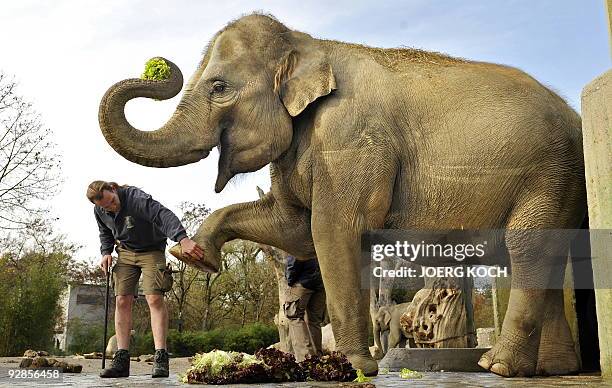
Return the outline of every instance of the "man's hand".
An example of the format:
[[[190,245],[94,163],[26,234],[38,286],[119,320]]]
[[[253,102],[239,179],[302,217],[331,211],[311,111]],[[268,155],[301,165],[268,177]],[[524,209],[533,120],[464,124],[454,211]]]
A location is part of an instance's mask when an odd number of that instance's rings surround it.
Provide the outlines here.
[[[109,255],[104,255],[101,260],[100,262],[100,266],[103,270],[105,274],[109,271],[108,270],[112,264],[112,257],[109,253]]]
[[[203,259],[204,254],[203,249],[192,240],[188,238],[184,238],[179,242],[181,247],[183,255],[186,255],[191,258],[199,260]]]

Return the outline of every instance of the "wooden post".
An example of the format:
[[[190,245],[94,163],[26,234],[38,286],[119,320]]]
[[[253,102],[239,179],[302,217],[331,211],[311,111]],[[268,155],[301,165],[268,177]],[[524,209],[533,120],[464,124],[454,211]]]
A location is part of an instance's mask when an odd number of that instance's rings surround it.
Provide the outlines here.
[[[612,0],[606,0],[606,11],[608,18],[609,35],[610,39],[610,43],[611,57],[612,55]]]
[[[603,376],[612,377],[612,309],[612,289],[609,288],[612,281],[612,268],[609,264],[612,257],[603,235],[605,229],[612,230],[612,188],[610,184],[612,180],[612,103],[612,69],[585,86],[582,96],[582,107],[585,167],[590,228],[594,230],[591,237],[591,252],[596,301],[600,351],[600,362]]]
[[[461,284],[463,301],[464,306],[466,313],[466,332],[469,333],[467,339],[467,348],[473,348],[477,346],[477,342],[476,329],[474,321],[474,308],[473,304],[474,286],[474,282],[472,278],[468,277],[463,277]],[[467,271],[468,267],[464,266],[464,271]]]
[[[601,75],[584,88],[582,96],[583,138],[585,157],[585,172],[586,178],[590,229],[612,229],[612,189],[609,184],[612,180],[612,107],[610,103],[612,99],[612,70]],[[612,304],[612,290],[610,286],[612,279],[612,269],[609,265],[611,254],[601,235],[594,234],[591,240],[591,252],[595,291],[602,376],[612,379],[612,312],[610,308]],[[611,53],[612,55],[612,0],[607,0],[606,5]]]
[[[583,90],[582,96],[583,139],[589,219],[591,234],[591,250],[593,274],[595,290],[602,377],[612,378],[612,302],[612,290],[609,285],[612,281],[612,266],[610,266],[612,255],[607,244],[610,239],[609,233],[612,228],[612,128],[612,69],[608,71],[588,84]],[[606,7],[610,37],[612,48],[612,0],[606,0]]]

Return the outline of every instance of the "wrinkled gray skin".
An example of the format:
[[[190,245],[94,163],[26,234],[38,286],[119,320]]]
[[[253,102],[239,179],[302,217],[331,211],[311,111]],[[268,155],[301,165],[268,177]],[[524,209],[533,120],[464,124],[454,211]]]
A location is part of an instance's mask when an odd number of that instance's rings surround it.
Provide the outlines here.
[[[166,99],[178,94],[183,78],[174,64],[171,79],[163,82],[127,80],[112,86],[101,102],[99,120],[106,140],[125,158],[146,166],[162,167],[181,166],[205,158],[213,146],[221,147],[215,191],[220,193],[234,174],[253,171],[270,164],[272,191],[260,200],[221,208],[207,218],[193,239],[204,248],[208,265],[218,268],[219,250],[226,241],[241,238],[278,247],[302,259],[318,255],[327,293],[328,308],[339,351],[346,353],[353,365],[368,374],[377,373],[377,365],[368,352],[368,290],[361,289],[358,269],[361,233],[367,229],[510,228],[578,228],[585,213],[585,197],[580,118],[561,98],[521,71],[507,66],[462,60],[411,49],[379,49],[319,39],[289,29],[269,16],[251,15],[239,19],[215,35],[194,75],[189,81],[174,115],[158,132],[140,132],[125,120],[124,103],[135,97]],[[562,291],[536,289],[533,285],[562,279],[567,244],[549,244],[538,234],[520,234],[489,242],[489,250],[510,254],[514,287],[498,343],[479,362],[482,367],[504,376],[573,372],[578,366],[563,310]],[[544,265],[559,264],[554,272]]]
[[[380,307],[378,311],[373,318],[373,330],[375,345],[382,351],[383,355],[387,353],[389,349],[397,347],[404,338],[400,324],[400,316],[404,313],[411,303],[396,304],[398,305],[384,306]],[[385,332],[389,331],[387,342],[381,340],[381,333]]]

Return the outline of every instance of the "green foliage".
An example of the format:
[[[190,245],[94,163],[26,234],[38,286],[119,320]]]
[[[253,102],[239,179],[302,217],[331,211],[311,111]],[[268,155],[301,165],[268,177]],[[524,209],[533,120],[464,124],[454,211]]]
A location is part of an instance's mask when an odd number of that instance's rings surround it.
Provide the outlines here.
[[[176,356],[192,356],[197,353],[209,352],[215,349],[248,353],[254,353],[257,349],[266,347],[278,341],[278,332],[275,327],[266,325],[259,323],[255,323],[236,328],[216,329],[208,331],[185,331],[181,333],[176,330],[170,330],[168,337],[168,350]],[[153,340],[149,333],[147,336],[143,336],[142,341],[135,346],[137,350],[137,354],[151,353]]]
[[[159,81],[168,79],[170,76],[170,68],[168,64],[164,60],[160,58],[153,58],[146,62],[145,69],[140,79],[147,80],[152,80]]]
[[[411,370],[407,368],[403,368],[400,372],[400,377],[404,379],[421,378],[423,377],[421,373],[416,371]]]
[[[473,300],[474,322],[476,328],[494,327],[493,305],[491,285],[480,289],[475,289],[473,293]]]
[[[241,328],[235,331],[231,331],[226,335],[224,343],[224,349],[249,353],[254,353],[257,349],[264,348],[276,342],[279,340],[277,328],[259,323],[254,323]]]
[[[103,338],[104,328],[102,323],[98,325],[89,323],[82,322],[77,318],[72,318],[68,324],[68,331],[71,337],[66,348],[67,353],[72,354],[78,353],[80,354],[105,351],[106,344],[103,344]],[[107,337],[107,339],[114,335],[114,330],[112,322],[109,322]]]
[[[71,257],[66,253],[59,251],[46,252],[27,251],[19,256],[7,253],[0,257],[0,334],[0,356],[13,356],[22,355],[26,349],[49,350],[53,349],[52,339],[57,320],[61,314],[60,297],[65,286],[66,273]]]
[[[134,337],[134,341],[130,343],[130,353],[136,356],[147,354],[153,354],[155,351],[154,341],[153,337],[152,332],[142,333],[137,332]]]
[[[283,352],[276,349],[260,349],[253,355],[237,352],[229,352],[217,350],[195,356],[190,367],[181,379],[183,383],[206,384],[265,383],[313,380],[320,381],[370,381],[361,373],[359,377],[344,354],[337,352],[322,356],[309,356],[302,362],[298,364],[292,354]]]
[[[193,363],[181,381],[187,383],[223,384],[246,383],[254,383],[265,382],[268,377],[268,368],[263,361],[259,360],[254,356],[237,352],[227,352],[219,350],[214,351],[202,354],[197,354],[194,358]]]
[[[240,383],[251,383],[264,382],[268,380],[270,368],[263,360],[255,356],[238,352],[228,352],[217,350],[211,352],[195,355],[192,367],[188,370],[186,375],[182,378],[182,382],[193,383],[227,384]]]
[[[214,349],[223,349],[225,333],[218,329],[205,332],[194,331],[196,332],[186,331],[181,333],[176,330],[170,330],[168,338],[168,350],[177,356],[191,356],[199,352],[208,352]]]
[[[192,356],[197,353],[209,352],[215,349],[221,349],[249,353],[254,353],[257,349],[266,347],[278,341],[277,328],[260,324],[251,324],[242,328],[218,329],[207,331],[186,331],[181,333],[173,329],[169,331],[167,341],[169,351],[176,357]],[[95,351],[102,351],[101,345],[103,336],[103,325],[82,324],[78,319],[74,319],[69,323],[69,328],[72,334],[72,340],[67,349],[68,353],[87,353]],[[151,354],[155,352],[152,332],[142,333],[137,332],[130,344],[130,353],[134,355]],[[115,334],[110,320],[108,338]]]
[[[371,378],[365,376],[362,370],[361,369],[357,369],[356,374],[357,372],[357,377],[352,381],[360,383],[367,382],[371,381]]]

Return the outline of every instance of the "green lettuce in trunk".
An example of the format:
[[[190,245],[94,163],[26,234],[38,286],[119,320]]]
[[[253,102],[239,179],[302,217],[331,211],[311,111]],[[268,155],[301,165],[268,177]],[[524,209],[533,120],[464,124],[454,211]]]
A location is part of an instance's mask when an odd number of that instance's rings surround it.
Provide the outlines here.
[[[160,81],[167,80],[170,76],[170,68],[168,64],[164,60],[160,58],[153,58],[146,62],[145,69],[140,79],[147,80],[151,80]]]

